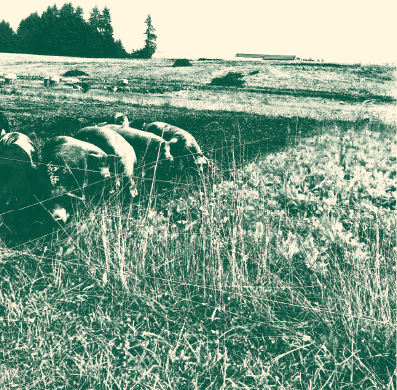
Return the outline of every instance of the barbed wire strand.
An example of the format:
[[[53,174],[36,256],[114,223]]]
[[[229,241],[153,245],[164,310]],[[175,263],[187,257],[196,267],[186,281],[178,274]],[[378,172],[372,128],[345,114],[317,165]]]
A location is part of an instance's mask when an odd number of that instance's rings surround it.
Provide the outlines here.
[[[65,195],[66,194],[62,194],[40,201],[31,205],[26,206],[16,210],[10,210],[1,214],[0,216],[8,213],[21,210],[41,204],[45,202]],[[192,186],[194,186],[203,181],[201,177],[200,179],[192,183],[183,183],[183,186],[177,187],[176,190],[181,190],[186,189]],[[171,184],[175,185],[176,184],[182,184],[176,181],[157,180],[156,178],[156,182],[160,183]],[[164,197],[168,194],[175,191],[175,188],[156,195],[158,197]],[[98,183],[108,180],[103,178],[103,180],[84,186],[84,188],[95,185],[100,184]],[[224,173],[228,171],[234,170],[236,168],[227,168],[219,172]],[[143,180],[148,180],[152,181],[154,178],[150,178],[134,177]],[[144,201],[135,204],[136,208],[140,205],[144,204]],[[295,198],[291,198],[280,196],[286,200],[292,200]],[[68,192],[78,191],[81,189],[77,188]],[[228,146],[217,149],[219,150],[227,148]],[[345,206],[346,209],[351,209],[352,207]],[[270,199],[274,198],[274,196],[269,196]],[[262,139],[256,142],[261,142],[264,140]],[[19,246],[24,244],[20,244]],[[117,196],[117,194],[114,195]],[[340,205],[339,206],[344,206]]]
[[[177,184],[177,181],[156,179],[156,182],[164,184]],[[0,159],[22,162],[30,164],[30,161],[27,161],[15,159],[11,159],[0,156]],[[83,170],[87,172],[100,173],[100,171],[91,170],[82,168],[70,168],[76,170]],[[210,151],[214,151],[219,150],[228,149],[227,145],[216,149],[207,149]],[[139,176],[132,176],[133,179],[154,180],[151,178],[146,179]],[[84,188],[100,183],[101,181],[105,181],[108,179],[104,179],[94,183],[84,186]],[[194,153],[176,157],[176,159],[180,158],[180,159],[194,155]],[[263,138],[263,139],[251,142],[253,143],[262,142],[272,138]],[[70,169],[68,165],[53,165],[61,168],[68,168]],[[233,170],[233,168],[222,169],[220,173],[224,173],[227,171]],[[20,210],[33,206],[37,205],[37,203],[21,208]],[[0,216],[7,213],[14,211],[19,211],[17,210],[10,210],[6,212],[1,214]],[[58,196],[54,197],[42,200],[44,202],[55,198]],[[117,174],[123,177],[128,176],[123,173]],[[67,192],[79,191],[79,188],[72,190]],[[47,165],[50,163],[36,163],[42,165]],[[149,166],[154,168],[154,164],[158,164],[155,162]],[[141,166],[136,167],[138,168],[145,167],[145,165]],[[59,196],[63,196],[65,194],[60,194]],[[164,161],[160,159],[158,162]],[[197,180],[196,184],[199,182]],[[112,175],[116,176],[115,174]]]

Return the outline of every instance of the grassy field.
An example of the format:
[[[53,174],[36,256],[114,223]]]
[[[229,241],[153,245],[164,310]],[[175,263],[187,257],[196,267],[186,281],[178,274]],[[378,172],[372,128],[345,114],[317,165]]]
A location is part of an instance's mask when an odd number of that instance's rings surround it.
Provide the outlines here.
[[[174,69],[171,60],[95,60],[5,54],[0,58],[0,72],[15,72],[20,76],[16,86],[0,87],[0,109],[5,112],[13,129],[30,135],[39,150],[48,138],[61,134],[72,135],[82,126],[103,121],[116,111],[125,112],[131,120],[148,122],[161,119],[190,131],[217,167],[198,182],[169,182],[164,190],[125,207],[117,199],[81,207],[67,228],[22,245],[0,246],[0,389],[324,389],[396,389],[396,202],[397,142],[395,116],[395,67],[304,63],[193,61],[193,67]],[[62,73],[72,69],[84,70],[93,88],[86,94],[60,85],[53,88],[43,87],[42,76]],[[210,81],[231,71],[245,74],[246,84],[240,88],[210,86]],[[114,93],[103,90],[105,85],[115,85],[119,79],[129,78],[132,92]]]

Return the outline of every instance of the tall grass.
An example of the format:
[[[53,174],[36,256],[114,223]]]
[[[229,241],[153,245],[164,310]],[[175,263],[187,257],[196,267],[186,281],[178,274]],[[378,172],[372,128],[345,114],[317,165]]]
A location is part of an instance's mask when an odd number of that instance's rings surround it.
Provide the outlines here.
[[[291,146],[283,152],[271,154],[245,166],[236,155],[231,162],[228,175],[215,169],[209,175],[170,187],[126,208],[117,199],[99,206],[90,205],[76,213],[72,223],[56,236],[18,249],[3,249],[1,260],[0,327],[0,388],[150,389],[305,388],[395,388],[396,372],[396,236],[395,135],[367,131],[343,132],[336,128],[334,133],[301,140],[291,139]]]

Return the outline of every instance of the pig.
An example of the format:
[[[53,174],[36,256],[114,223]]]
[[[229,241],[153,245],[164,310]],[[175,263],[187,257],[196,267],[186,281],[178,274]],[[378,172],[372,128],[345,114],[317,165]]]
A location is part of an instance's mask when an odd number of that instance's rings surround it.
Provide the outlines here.
[[[120,165],[123,176],[123,188],[128,185],[129,193],[133,199],[137,194],[136,184],[134,180],[134,170],[137,160],[135,152],[132,146],[119,134],[106,126],[99,127],[95,126],[90,126],[81,129],[75,134],[75,138],[91,143],[97,146],[105,152],[112,155],[118,156],[119,158],[118,164],[115,164],[114,171],[117,175]]]
[[[7,133],[4,128],[1,132],[0,145],[0,208],[1,222],[7,229],[7,231],[17,235],[27,235],[31,226],[39,217],[38,214],[39,207],[35,207],[41,189],[38,178],[37,159],[37,152],[32,142],[29,137],[21,133],[15,132]]]
[[[155,134],[132,128],[127,125],[107,125],[107,127],[121,135],[134,149],[137,157],[138,164],[144,167],[152,165],[157,162],[169,164],[173,161],[173,156],[171,155],[169,143],[162,138],[156,135]]]
[[[198,168],[202,170],[204,166],[208,166],[208,160],[204,155],[200,147],[194,137],[188,132],[175,126],[162,122],[154,122],[144,126],[144,131],[155,134],[165,139],[169,144],[171,153],[175,159],[180,159],[186,168]]]
[[[55,221],[59,222],[66,223],[72,214],[74,202],[84,201],[86,196],[93,197],[99,192],[97,188],[103,188],[111,176],[109,166],[112,158],[99,148],[92,144],[66,136],[57,136],[45,144],[42,150],[42,164],[40,165],[41,177],[46,177],[46,196],[42,203],[49,212]]]

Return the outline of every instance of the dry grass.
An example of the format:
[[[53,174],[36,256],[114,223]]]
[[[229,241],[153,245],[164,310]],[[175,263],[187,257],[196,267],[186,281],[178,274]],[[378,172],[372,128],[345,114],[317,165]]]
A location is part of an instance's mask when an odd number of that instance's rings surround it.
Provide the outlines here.
[[[396,69],[389,66],[324,66],[328,64],[304,65],[296,63],[225,61],[193,61],[193,66],[186,68],[172,68],[173,60],[158,59],[149,61],[110,59],[91,59],[5,54],[0,62],[0,70],[5,72],[10,71],[17,73],[21,77],[16,88],[25,92],[27,97],[41,92],[45,95],[42,78],[49,74],[62,74],[71,69],[79,69],[89,74],[87,80],[91,82],[93,90],[89,92],[90,98],[105,103],[121,102],[126,105],[135,104],[160,106],[165,105],[175,105],[197,110],[206,109],[220,110],[247,111],[265,115],[293,116],[300,110],[299,116],[303,117],[318,118],[322,115],[340,115],[344,120],[355,111],[364,109],[389,121],[395,119],[394,112],[396,93]],[[244,74],[244,87],[228,89],[209,86],[214,77],[224,77],[229,71]],[[105,85],[115,85],[124,78],[129,79],[132,92],[116,94],[102,90]],[[75,94],[61,86],[54,89],[51,94]]]
[[[243,91],[184,90],[179,96],[175,90],[162,94],[112,94],[95,88],[85,95],[59,87],[47,91],[35,77],[47,72],[63,73],[72,68],[84,69],[99,85],[109,79],[134,77],[141,86],[182,85],[227,71],[255,72],[258,64],[208,63],[185,70],[165,67],[166,61],[145,62],[125,60],[97,60],[32,57],[28,64],[25,56],[17,56],[2,63],[2,70],[22,69],[26,76],[15,89],[3,88],[2,105],[10,119],[12,128],[31,135],[38,148],[51,135],[72,134],[80,127],[117,111],[126,112],[130,119],[165,120],[193,132],[205,151],[217,160],[216,168],[197,182],[177,180],[141,197],[141,201],[125,206],[117,199],[82,206],[66,229],[12,249],[2,244],[0,251],[0,388],[46,389],[223,389],[242,388],[247,389],[396,388],[396,197],[396,130],[392,115],[385,121],[385,112],[392,112],[388,104],[345,104],[299,97],[266,95]],[[340,76],[332,67],[316,69],[342,81],[337,93],[345,90],[353,73],[363,70],[365,77],[380,79],[389,75],[387,68],[339,67]],[[298,65],[260,64],[290,86],[315,74],[314,65],[303,70],[299,81],[284,76],[298,72]],[[389,91],[391,83],[383,78],[383,91]],[[264,74],[256,73],[249,80],[259,80]],[[375,93],[371,83],[365,91]]]
[[[143,388],[307,388],[330,386],[336,388],[393,388],[396,372],[395,358],[396,262],[395,212],[396,188],[389,187],[397,169],[393,153],[397,139],[390,134],[378,134],[367,131],[334,133],[303,140],[291,138],[292,147],[239,169],[237,158],[227,181],[215,170],[211,182],[204,178],[201,187],[189,186],[167,200],[164,193],[154,197],[148,206],[139,203],[124,209],[118,201],[82,210],[58,239],[3,252],[1,264],[2,351],[0,388]]]

